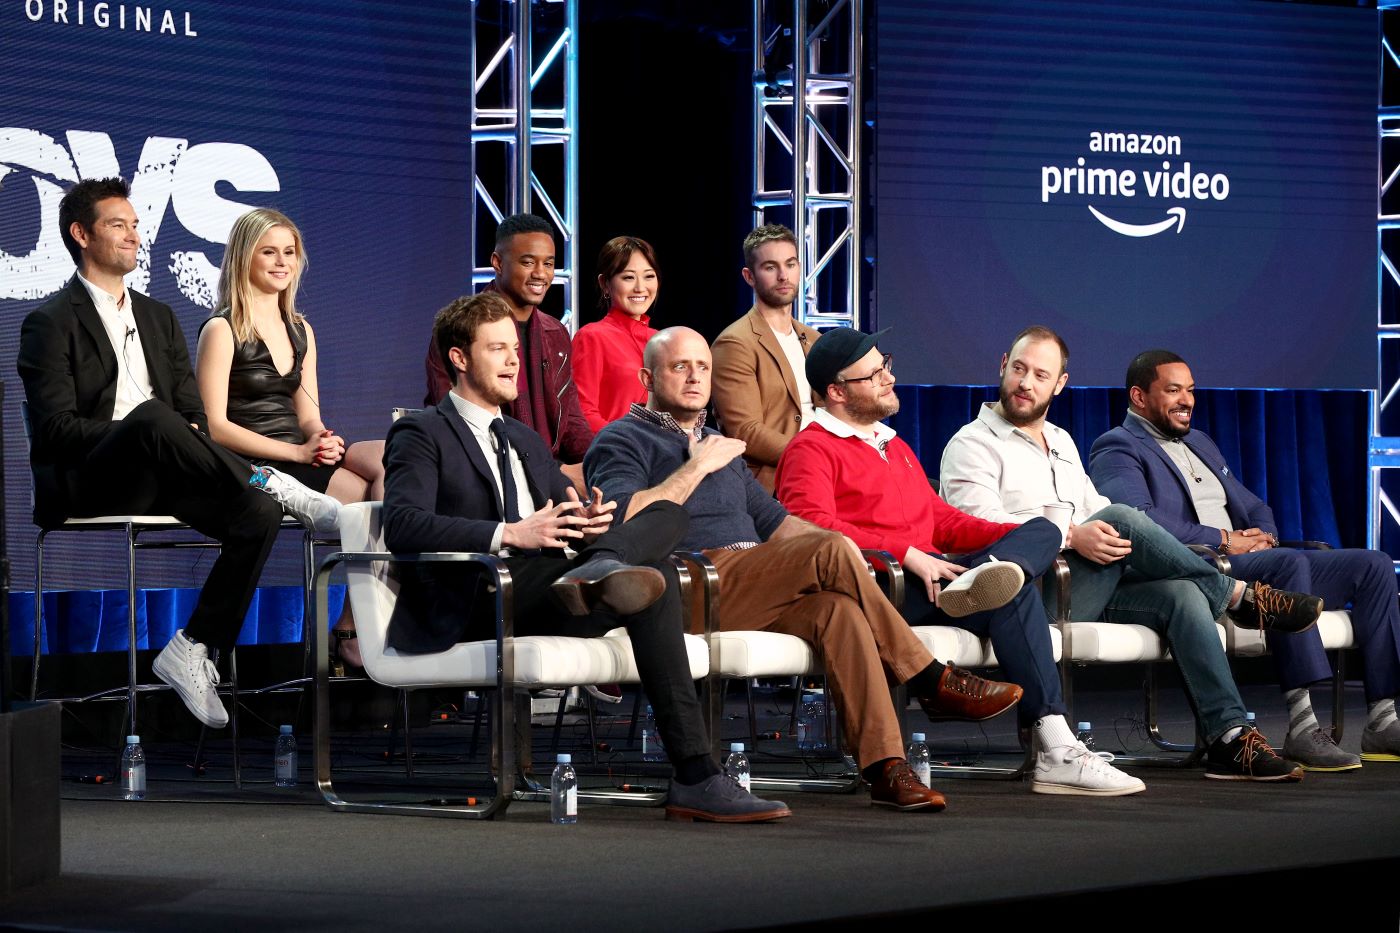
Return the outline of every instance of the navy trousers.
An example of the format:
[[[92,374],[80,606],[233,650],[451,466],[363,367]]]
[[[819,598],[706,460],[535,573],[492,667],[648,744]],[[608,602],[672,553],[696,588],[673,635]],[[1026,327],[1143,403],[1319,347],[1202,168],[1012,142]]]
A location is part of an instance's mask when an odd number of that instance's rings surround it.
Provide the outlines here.
[[[1012,530],[989,547],[970,554],[944,557],[969,569],[987,562],[993,555],[999,561],[1017,563],[1025,573],[1026,583],[1013,600],[999,609],[955,619],[948,616],[929,600],[923,582],[906,576],[904,618],[912,625],[944,625],[962,628],[990,640],[1007,679],[1025,690],[1017,709],[1019,722],[1024,725],[1046,715],[1067,713],[1054,660],[1050,631],[1051,621],[1034,581],[1050,568],[1062,545],[1059,529],[1045,518],[1036,518]]]

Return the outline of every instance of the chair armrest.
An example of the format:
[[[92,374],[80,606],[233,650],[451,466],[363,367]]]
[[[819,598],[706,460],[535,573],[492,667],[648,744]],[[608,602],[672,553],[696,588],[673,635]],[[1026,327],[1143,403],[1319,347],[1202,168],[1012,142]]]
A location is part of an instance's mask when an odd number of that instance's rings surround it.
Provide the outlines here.
[[[1218,572],[1225,576],[1232,576],[1232,566],[1229,557],[1221,550],[1206,545],[1192,544],[1186,546],[1193,552],[1212,561]]]
[[[861,553],[867,560],[873,574],[877,568],[876,563],[883,564],[887,573],[886,594],[890,602],[897,610],[902,612],[905,596],[905,584],[902,566],[892,553],[885,550],[875,549],[862,549]]]
[[[704,633],[707,638],[718,629],[718,618],[719,580],[717,568],[702,552],[697,551],[675,552],[672,556],[672,560],[686,565],[689,569],[692,586],[698,578],[702,596],[702,610],[704,614]],[[688,612],[690,600],[685,600]]]
[[[1070,569],[1063,550],[1055,559],[1051,567],[1057,586],[1056,623],[1065,623],[1071,621],[1071,582]]]

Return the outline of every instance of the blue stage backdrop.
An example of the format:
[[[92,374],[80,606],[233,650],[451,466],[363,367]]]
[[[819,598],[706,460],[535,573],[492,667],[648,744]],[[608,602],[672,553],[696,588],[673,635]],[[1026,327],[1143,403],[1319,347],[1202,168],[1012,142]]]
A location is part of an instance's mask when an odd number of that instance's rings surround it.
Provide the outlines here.
[[[995,379],[995,363],[1021,326],[1043,322],[1064,334],[1072,351],[1071,373],[1077,385],[1121,385],[1128,358],[1141,350],[1165,345],[1187,356],[1202,384],[1260,387],[1371,388],[1375,386],[1377,11],[1241,0],[1137,0],[1019,4],[882,0],[877,16],[877,311],[879,327],[896,327],[902,381],[978,385]]]
[[[319,337],[321,397],[325,423],[351,441],[384,436],[392,407],[422,400],[422,358],[433,312],[470,287],[470,5],[421,2],[307,2],[189,0],[167,5],[64,0],[12,0],[0,7],[0,359],[6,363],[5,448],[8,526],[17,587],[31,581],[29,480],[18,407],[22,391],[14,370],[20,321],[66,282],[74,268],[60,241],[56,214],[63,189],[80,178],[120,174],[130,180],[145,247],[129,284],[174,307],[193,353],[199,326],[211,309],[224,244],[231,222],[250,206],[273,206],[292,216],[304,233],[310,259],[300,302]],[[73,545],[72,536],[45,571],[56,586],[112,585],[121,579],[118,543]],[[162,584],[198,585],[208,566],[176,558],[167,563]],[[301,574],[295,559],[276,559],[266,582],[295,583]]]

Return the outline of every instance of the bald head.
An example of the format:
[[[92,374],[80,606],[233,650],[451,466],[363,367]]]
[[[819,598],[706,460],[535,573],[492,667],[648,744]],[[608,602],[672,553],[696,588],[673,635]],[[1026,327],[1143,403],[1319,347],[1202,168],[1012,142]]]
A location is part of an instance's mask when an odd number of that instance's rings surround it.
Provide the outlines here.
[[[677,326],[661,330],[648,341],[644,350],[641,378],[649,393],[648,407],[656,411],[669,413],[683,426],[692,426],[709,401],[712,357],[709,346],[702,335],[690,328]]]

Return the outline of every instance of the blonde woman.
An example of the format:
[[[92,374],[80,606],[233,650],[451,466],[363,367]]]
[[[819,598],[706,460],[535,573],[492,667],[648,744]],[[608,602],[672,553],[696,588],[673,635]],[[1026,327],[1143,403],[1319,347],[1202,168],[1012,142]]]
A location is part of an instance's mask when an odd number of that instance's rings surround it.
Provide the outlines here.
[[[195,374],[214,441],[260,465],[270,466],[343,503],[383,499],[383,441],[349,444],[323,423],[317,376],[317,348],[314,330],[296,308],[297,291],[307,262],[302,236],[290,219],[273,209],[255,209],[239,217],[231,229],[222,264],[217,309],[200,330]],[[347,663],[359,667],[360,659],[348,603],[335,628],[335,653]]]

